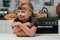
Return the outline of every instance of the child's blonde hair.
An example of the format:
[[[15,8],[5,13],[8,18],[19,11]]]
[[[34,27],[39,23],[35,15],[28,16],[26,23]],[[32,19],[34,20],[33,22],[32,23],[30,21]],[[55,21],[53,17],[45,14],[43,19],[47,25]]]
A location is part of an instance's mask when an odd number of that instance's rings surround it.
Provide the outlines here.
[[[20,2],[17,10],[24,10],[29,9],[32,13],[32,15],[30,17],[33,24],[35,24],[36,23],[37,24],[35,17],[33,11],[33,6],[30,2],[22,1],[24,2]],[[28,7],[22,6],[24,5],[28,5]]]
[[[22,1],[24,2],[20,2],[18,7],[18,11],[20,9],[21,10],[26,9],[24,10],[28,9],[32,12],[33,11],[33,7],[31,3],[30,2]],[[25,5],[29,6],[27,7],[23,6]]]

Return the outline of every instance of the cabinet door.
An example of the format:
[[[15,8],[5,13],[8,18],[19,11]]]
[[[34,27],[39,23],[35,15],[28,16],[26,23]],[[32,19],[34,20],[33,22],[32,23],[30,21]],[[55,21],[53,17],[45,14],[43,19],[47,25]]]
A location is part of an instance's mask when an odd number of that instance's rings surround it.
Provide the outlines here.
[[[6,28],[5,21],[1,20],[0,21],[0,33],[6,33]]]
[[[11,25],[13,21],[14,20],[6,20],[6,33],[13,33],[12,30]]]

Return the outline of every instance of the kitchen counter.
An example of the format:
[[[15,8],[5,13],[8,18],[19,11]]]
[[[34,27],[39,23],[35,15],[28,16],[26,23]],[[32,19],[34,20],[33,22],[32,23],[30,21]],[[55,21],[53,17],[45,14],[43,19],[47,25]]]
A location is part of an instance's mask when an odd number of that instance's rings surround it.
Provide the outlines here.
[[[31,37],[17,37],[13,34],[1,33],[0,34],[0,40],[60,40],[60,34],[36,34],[35,36]]]

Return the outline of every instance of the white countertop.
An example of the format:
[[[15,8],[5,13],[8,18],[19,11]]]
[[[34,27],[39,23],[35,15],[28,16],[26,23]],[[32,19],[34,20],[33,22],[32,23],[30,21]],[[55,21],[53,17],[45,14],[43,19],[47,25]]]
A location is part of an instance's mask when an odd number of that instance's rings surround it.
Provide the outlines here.
[[[13,34],[1,33],[0,34],[0,40],[60,40],[60,34],[37,34],[33,37],[17,37]]]

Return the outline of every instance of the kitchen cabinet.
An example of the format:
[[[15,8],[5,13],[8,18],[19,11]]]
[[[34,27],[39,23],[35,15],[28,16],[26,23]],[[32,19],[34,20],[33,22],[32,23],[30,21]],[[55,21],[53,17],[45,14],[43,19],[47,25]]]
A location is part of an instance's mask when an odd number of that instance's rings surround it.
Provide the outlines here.
[[[6,27],[5,22],[6,21],[2,20],[0,22],[0,33],[6,33]]]

